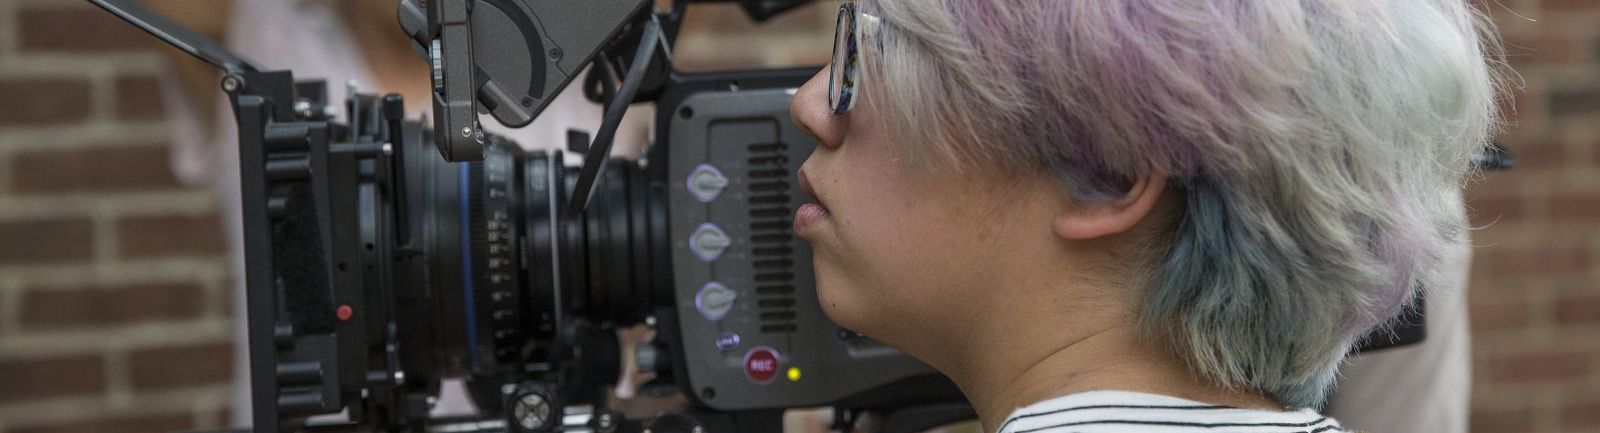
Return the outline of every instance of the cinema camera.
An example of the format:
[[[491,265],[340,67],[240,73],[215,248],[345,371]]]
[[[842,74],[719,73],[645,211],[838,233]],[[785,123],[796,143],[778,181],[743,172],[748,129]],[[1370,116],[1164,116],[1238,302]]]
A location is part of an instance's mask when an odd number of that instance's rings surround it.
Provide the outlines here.
[[[902,353],[829,322],[815,297],[809,247],[791,234],[792,210],[804,201],[792,175],[816,143],[790,123],[787,109],[795,89],[816,69],[683,74],[671,69],[670,50],[689,0],[659,11],[640,0],[406,0],[398,3],[399,27],[430,66],[433,88],[433,127],[405,118],[400,96],[350,93],[343,123],[334,120],[322,81],[296,81],[290,71],[265,71],[129,0],[90,1],[222,70],[238,122],[254,431],[555,432],[748,433],[779,432],[785,407],[836,407],[839,426],[849,426],[854,414],[874,413],[882,433],[914,432],[975,416],[950,380]],[[525,126],[589,64],[584,93],[608,106],[593,142],[574,132],[568,149],[585,154],[582,167],[565,166],[563,151],[529,151],[480,129],[478,115],[486,112],[508,127]],[[658,374],[651,386],[680,391],[691,403],[684,410],[631,420],[607,406],[606,387],[618,374],[620,351],[613,329],[641,323],[655,326],[659,338],[635,351],[640,370]],[[656,102],[655,142],[640,160],[608,159],[612,139],[628,102]],[[430,419],[429,411],[445,378],[465,378],[479,413],[465,418]],[[759,22],[807,0],[738,0],[747,14]],[[1368,340],[1369,349],[1419,341],[1422,321],[1414,316],[1392,334]],[[323,423],[310,417],[341,412],[347,420]]]

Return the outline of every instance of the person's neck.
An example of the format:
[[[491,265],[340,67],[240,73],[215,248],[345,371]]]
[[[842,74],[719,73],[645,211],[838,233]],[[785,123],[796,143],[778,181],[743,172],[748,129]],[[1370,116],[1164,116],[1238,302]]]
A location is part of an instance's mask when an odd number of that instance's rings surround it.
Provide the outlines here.
[[[1151,393],[1234,407],[1280,410],[1279,406],[1259,394],[1230,390],[1208,384],[1190,374],[1181,361],[1141,341],[1134,328],[1132,317],[1113,314],[1075,314],[1053,311],[1053,320],[1039,320],[1050,316],[1022,314],[1005,315],[1005,320],[1016,325],[987,328],[984,335],[966,340],[983,343],[966,345],[970,350],[958,355],[965,359],[951,359],[941,368],[962,390],[974,407],[985,432],[994,433],[1015,409],[1060,396],[1093,390],[1118,390]]]

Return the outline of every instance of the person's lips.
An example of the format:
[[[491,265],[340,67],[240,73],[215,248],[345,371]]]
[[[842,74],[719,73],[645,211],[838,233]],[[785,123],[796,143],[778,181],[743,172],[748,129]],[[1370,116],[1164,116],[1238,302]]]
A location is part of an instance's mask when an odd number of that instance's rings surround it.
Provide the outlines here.
[[[828,209],[814,189],[806,172],[802,168],[797,175],[799,185],[802,192],[813,200],[800,206],[796,211],[794,218],[793,229],[798,234],[803,234],[806,229],[820,223],[828,217],[829,213]]]

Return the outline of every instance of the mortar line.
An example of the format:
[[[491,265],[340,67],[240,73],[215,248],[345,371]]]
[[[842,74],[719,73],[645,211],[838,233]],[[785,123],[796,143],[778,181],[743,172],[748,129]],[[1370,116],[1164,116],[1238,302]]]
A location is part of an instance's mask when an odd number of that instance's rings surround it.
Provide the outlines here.
[[[225,401],[229,398],[231,389],[228,385],[206,385],[167,391],[156,391],[143,394],[134,405],[114,409],[103,396],[77,396],[28,401],[24,400],[16,404],[0,407],[0,420],[4,420],[6,428],[52,424],[82,420],[86,418],[85,413],[96,413],[92,417],[105,417],[109,418],[156,413],[182,413],[194,407],[196,401]]]
[[[113,408],[124,408],[132,406],[134,402],[132,394],[129,373],[129,358],[127,345],[120,341],[113,341],[105,351],[104,355],[106,363],[106,388],[109,406]]]
[[[11,57],[18,49],[21,32],[18,25],[18,20],[14,17],[18,10],[17,6],[17,2],[0,2],[0,57]]]
[[[118,261],[86,274],[81,265],[50,265],[0,266],[0,275],[10,275],[22,283],[54,287],[84,284],[108,279],[131,280],[130,276],[137,277],[141,280],[162,281],[180,280],[194,277],[195,269],[228,266],[222,257],[174,257],[165,258]]]
[[[107,346],[107,341],[113,341],[124,346],[158,346],[226,342],[231,337],[232,323],[222,320],[193,319],[180,321],[158,322],[124,326],[119,328],[90,328],[28,333],[8,337],[0,341],[0,353],[27,353],[40,356],[51,355],[68,355],[103,352]]]
[[[214,201],[209,191],[190,189],[186,190],[149,191],[118,193],[71,193],[52,196],[19,198],[15,197],[0,199],[0,219],[24,219],[55,218],[86,214],[102,208],[113,212],[120,216],[151,215],[181,215],[200,216],[215,211]],[[108,199],[117,202],[112,204],[103,204]]]
[[[116,124],[116,119],[115,107],[116,103],[115,79],[116,75],[114,66],[109,66],[110,62],[105,62],[87,70],[91,88],[91,109],[86,124]]]
[[[94,257],[92,264],[97,272],[108,267],[118,259],[119,238],[120,232],[117,226],[118,216],[116,212],[108,208],[104,203],[100,203],[90,209],[89,213],[93,230]]]
[[[0,144],[0,206],[4,205],[12,190],[12,179],[14,171],[11,165],[13,158],[10,144]]]
[[[21,291],[14,276],[8,275],[0,275],[0,342],[8,335],[19,333],[22,296]]]
[[[164,144],[170,137],[166,124],[162,121],[145,121],[114,123],[97,123],[92,121],[72,128],[63,128],[59,125],[37,125],[9,127],[0,132],[0,142],[13,149],[40,150],[76,150],[127,147],[149,146],[153,144]]]
[[[230,300],[226,297],[225,287],[229,278],[227,272],[206,273],[203,287],[204,303],[203,317],[207,319],[224,320],[229,320]]]

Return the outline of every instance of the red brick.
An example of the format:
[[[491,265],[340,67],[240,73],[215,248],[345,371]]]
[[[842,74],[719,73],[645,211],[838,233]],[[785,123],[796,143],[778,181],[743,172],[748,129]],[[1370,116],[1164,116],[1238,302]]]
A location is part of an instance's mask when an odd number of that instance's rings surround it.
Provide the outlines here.
[[[1600,88],[1580,88],[1559,88],[1551,91],[1548,96],[1548,102],[1549,115],[1554,118],[1586,116],[1600,114]]]
[[[0,402],[20,401],[95,394],[102,392],[106,384],[103,358],[97,354],[56,357],[14,358],[0,360],[0,385]]]
[[[1487,197],[1471,199],[1467,204],[1470,211],[1471,222],[1476,227],[1486,226],[1492,223],[1514,220],[1524,218],[1528,209],[1533,205],[1522,197],[1516,196],[1509,197]]]
[[[1600,4],[1592,0],[1541,0],[1540,5],[1542,8],[1550,11],[1573,11],[1584,10],[1595,11],[1600,10]]]
[[[1470,416],[1470,431],[1478,433],[1518,433],[1531,431],[1531,427],[1534,423],[1533,410],[1525,408],[1505,409],[1474,408]]]
[[[1526,38],[1509,38],[1504,42],[1505,52],[1508,62],[1515,67],[1520,67],[1529,65],[1560,64],[1569,63],[1584,58],[1583,45],[1578,40],[1560,35],[1537,35]]]
[[[167,146],[142,144],[88,149],[53,149],[22,151],[14,155],[10,171],[12,190],[20,195],[109,192],[124,192],[175,189],[181,186],[169,166],[169,150]]]
[[[118,119],[137,120],[147,120],[160,119],[164,113],[162,97],[158,78],[151,76],[121,76],[116,79],[116,111]]]
[[[1564,167],[1572,163],[1569,150],[1558,142],[1553,143],[1540,143],[1536,145],[1519,146],[1508,150],[1516,157],[1515,169],[1524,170],[1541,170]]]
[[[193,283],[157,283],[120,286],[73,289],[38,289],[25,292],[22,302],[22,326],[29,329],[52,329],[132,324],[151,321],[188,319],[198,317],[204,309],[205,296],[201,287]]]
[[[1496,246],[1479,251],[1480,257],[1474,259],[1475,267],[1487,273],[1498,277],[1511,276],[1538,276],[1553,273],[1568,273],[1587,272],[1592,265],[1592,254],[1586,246],[1511,247],[1507,246]]]
[[[144,258],[168,256],[214,256],[226,253],[220,218],[215,214],[197,215],[151,215],[124,217],[117,222],[118,240],[118,252],[121,257]]]
[[[100,52],[150,49],[156,46],[155,39],[124,21],[98,8],[90,7],[45,7],[41,8],[28,8],[18,11],[16,18],[20,26],[20,47],[25,51],[49,51]]]
[[[85,420],[54,424],[14,428],[6,431],[10,433],[103,433],[107,432],[130,433],[167,433],[185,431],[195,428],[192,415],[185,413],[169,413],[167,414],[133,415]]]
[[[1488,360],[1488,375],[1491,381],[1501,383],[1519,383],[1549,381],[1581,380],[1589,376],[1593,369],[1596,354],[1580,352],[1545,353],[1513,355]]]
[[[1590,164],[1594,167],[1600,167],[1600,151],[1592,152]],[[1590,145],[1590,148],[1595,149],[1600,149],[1600,139],[1598,139]]]
[[[1557,194],[1551,197],[1550,206],[1551,217],[1558,221],[1589,222],[1600,222],[1600,193],[1580,194],[1572,194]]]
[[[207,415],[210,420],[211,418],[211,425],[218,428],[234,427],[234,423],[232,417],[232,411],[225,407],[216,410]]]
[[[93,251],[93,227],[88,219],[80,217],[57,219],[43,219],[8,221],[0,221],[0,265],[81,262],[91,258]]]
[[[1591,431],[1600,426],[1600,402],[1590,401],[1592,402],[1565,402],[1560,414],[1561,425],[1565,429],[1572,431]]]
[[[79,122],[87,118],[93,108],[90,84],[85,79],[65,78],[7,78],[0,81],[0,112],[0,126],[61,124]]]
[[[1562,325],[1591,324],[1600,324],[1600,292],[1595,293],[1569,293],[1558,296],[1556,306],[1556,314],[1557,322]]]
[[[201,345],[142,349],[131,353],[128,359],[131,386],[137,390],[148,390],[228,384],[232,377],[232,364],[233,348],[232,343],[213,343]]]
[[[1518,297],[1513,297],[1501,300],[1487,300],[1473,299],[1469,307],[1471,329],[1476,332],[1525,328],[1529,323],[1528,304],[1525,299]]]

